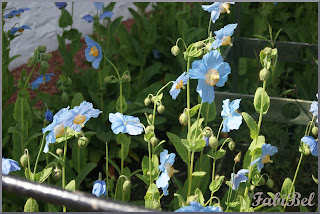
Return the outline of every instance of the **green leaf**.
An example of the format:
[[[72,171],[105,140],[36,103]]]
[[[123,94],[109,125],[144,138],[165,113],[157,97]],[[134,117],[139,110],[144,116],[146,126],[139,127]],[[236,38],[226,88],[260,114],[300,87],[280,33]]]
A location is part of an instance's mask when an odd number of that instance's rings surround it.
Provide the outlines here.
[[[123,145],[120,150],[119,153],[119,157],[125,159],[127,157],[129,150],[129,149],[131,142],[131,137],[126,135],[127,134],[121,133],[117,136],[116,140],[118,144],[123,144]]]
[[[75,188],[76,184],[75,180],[72,180],[66,185],[65,190],[74,191],[75,191]]]
[[[152,183],[150,187],[148,189],[144,198],[145,202],[145,207],[151,209],[155,208],[154,207],[155,202],[160,203],[160,193],[155,183]]]
[[[15,127],[9,127],[8,132],[9,133],[13,133],[17,134],[22,135],[22,133],[20,129],[21,128]]]
[[[197,137],[195,139],[197,138],[201,131],[199,127],[201,127],[202,122],[203,124],[204,118],[200,118],[199,121],[197,120],[193,123],[190,130],[191,132],[191,139],[195,137],[193,136]],[[195,133],[195,132],[197,128],[197,133]]]
[[[213,193],[218,191],[220,188],[222,184],[225,177],[226,176],[219,176],[218,179],[215,179],[214,182],[211,182],[209,187],[210,191],[214,192]]]
[[[181,139],[181,143],[185,146],[186,149],[187,147],[187,150],[191,151],[192,149],[191,145],[190,147],[190,142],[186,139]]]
[[[173,144],[175,148],[179,155],[186,164],[188,164],[188,152],[187,148],[183,145],[180,138],[176,135],[169,132],[167,132],[167,135],[169,139]]]
[[[14,119],[18,122],[20,122],[22,118],[21,116],[23,116],[23,119],[25,123],[29,118],[31,115],[30,107],[26,98],[27,97],[29,97],[29,92],[25,89],[21,89],[18,93],[18,97],[15,103],[14,110]]]
[[[269,192],[266,193],[273,199],[275,195],[273,194],[275,193]]]
[[[71,102],[71,108],[75,108],[73,107],[78,106],[84,101],[84,99],[81,93],[79,92],[77,92],[73,97],[72,101]]]
[[[143,74],[142,78],[141,85],[145,85],[149,82],[148,81],[152,79],[152,77],[158,73],[160,73],[160,69],[162,64],[160,63],[155,63],[143,70],[142,74]]]
[[[191,149],[193,150],[191,151],[197,152],[201,151],[206,145],[206,144],[205,140],[201,139],[198,140],[193,144]]]
[[[32,198],[29,198],[26,202],[24,208],[24,212],[39,212],[39,207],[36,200]]]
[[[310,212],[308,209],[300,204],[299,206],[300,208],[300,212],[308,212],[306,213]]]
[[[222,149],[217,150],[216,152],[214,152],[212,156],[210,155],[207,156],[209,157],[217,160],[224,156],[226,152],[226,150]]]
[[[248,150],[250,153],[251,156],[255,150],[261,148],[262,146],[265,142],[265,137],[261,135],[259,137],[258,135],[257,144],[255,138],[251,143],[248,149]]]
[[[159,171],[158,166],[159,168],[159,161],[157,155],[154,154],[152,157],[151,164],[152,166],[151,179],[154,180],[157,178]],[[144,180],[148,181],[149,183],[150,179],[150,175],[148,174],[149,168],[149,158],[145,156],[144,156],[142,160],[142,168]]]
[[[240,196],[240,212],[247,212],[249,211],[250,203],[250,198],[247,196]]]
[[[207,103],[202,103],[201,115],[203,118],[207,118],[208,123],[209,122],[213,121],[216,117],[217,114],[216,109],[216,105],[214,100],[211,104],[210,104],[206,102]]]
[[[127,105],[125,97],[122,95],[118,97],[116,107],[116,111],[124,113],[126,110],[127,112]],[[121,109],[121,105],[122,107],[122,112]]]
[[[194,172],[193,171],[192,176],[196,176],[201,177],[205,175],[207,173],[203,171],[196,171],[198,172]]]
[[[65,9],[61,9],[61,15],[59,19],[59,27],[61,28],[65,28],[72,24],[73,23],[72,18],[69,12]]]
[[[204,198],[202,193],[200,189],[197,188],[195,191],[195,195],[199,196],[196,198],[198,198],[198,202],[203,206],[204,206]]]
[[[255,109],[259,114],[261,110],[262,110],[262,113],[265,114],[266,114],[269,108],[270,104],[270,99],[268,95],[263,89],[264,88],[259,87],[256,91],[255,93],[254,100],[254,105]],[[262,99],[262,94],[263,96],[263,102]],[[261,108],[262,105],[262,109]]]
[[[186,203],[181,195],[177,193],[174,193],[174,196],[178,198],[179,203],[179,207],[184,207],[189,205]]]
[[[190,109],[190,118],[194,116],[198,111],[200,107],[200,104],[198,104],[196,105]],[[188,111],[185,112],[188,113]]]
[[[42,183],[51,175],[53,167],[48,167],[50,168],[46,168],[41,171],[41,172],[36,174],[36,180],[38,183]]]
[[[75,184],[76,184],[75,188],[79,188],[79,186],[81,183],[87,176],[97,165],[96,163],[89,163],[82,169],[81,169],[80,173],[78,175],[75,180]]]
[[[258,126],[254,120],[250,115],[245,112],[242,112],[241,114],[243,117],[247,125],[250,130],[250,135],[251,139],[256,139],[256,138],[258,134]]]
[[[315,175],[312,175],[312,179],[314,180],[317,185],[318,183],[318,179],[313,176]]]
[[[281,190],[281,195],[283,198],[284,194],[287,199],[289,192],[292,185],[292,182],[290,178],[286,178],[284,182],[283,183]],[[294,192],[295,192],[295,190],[294,185],[290,193],[290,194]]]
[[[124,182],[128,179],[131,174],[131,173],[128,167],[125,167],[123,171],[123,175],[121,175],[118,179],[116,186],[116,188],[115,192],[116,196],[115,199],[120,200],[122,200],[126,202],[130,200],[130,198],[131,188],[129,188],[125,191],[123,190],[123,186]],[[123,194],[123,198],[122,196]]]

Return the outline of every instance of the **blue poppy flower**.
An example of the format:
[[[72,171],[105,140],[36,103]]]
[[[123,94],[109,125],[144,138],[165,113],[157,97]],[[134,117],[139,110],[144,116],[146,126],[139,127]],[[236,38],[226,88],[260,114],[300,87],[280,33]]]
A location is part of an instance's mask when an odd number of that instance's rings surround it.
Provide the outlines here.
[[[105,181],[101,180],[96,180],[98,181],[95,181],[93,185],[92,194],[97,196],[98,197],[102,196],[100,195],[106,196],[106,185]]]
[[[103,6],[103,2],[94,2],[94,4],[95,8],[99,10],[103,9],[104,5]]]
[[[102,111],[93,108],[93,104],[89,102],[85,101],[83,101],[79,106],[75,106],[72,110],[71,109],[65,117],[65,125],[76,132],[80,132],[82,127],[84,127],[84,124],[91,118],[97,118]]]
[[[314,115],[312,116],[317,116],[318,115],[318,102],[317,101],[313,101],[310,108],[310,112]],[[318,92],[316,95],[316,96],[318,100]],[[317,117],[316,121],[318,124],[318,117]]]
[[[21,169],[17,161],[13,160],[12,159],[2,158],[2,173],[3,175],[7,175],[12,171],[16,171]]]
[[[60,9],[62,9],[66,7],[67,5],[67,3],[65,2],[55,2],[55,6]]]
[[[203,207],[200,203],[193,201],[189,203],[191,205],[189,206],[182,207],[175,211],[176,212],[222,212],[221,208],[219,207],[211,206]]]
[[[173,165],[175,161],[175,157],[176,155],[177,154],[173,153],[168,154],[168,150],[165,149],[164,151],[160,153],[160,163],[159,167],[158,167],[161,172],[161,174],[157,180],[156,181],[156,185],[157,187],[162,189],[163,191],[164,196],[166,196],[169,194],[167,189],[169,185],[169,181],[172,175],[178,171],[173,168]]]
[[[172,86],[169,92],[172,97],[172,99],[174,99],[175,100],[180,92],[184,85],[187,84],[187,83],[189,79],[189,74],[188,76],[186,72],[183,73],[174,81]]]
[[[19,17],[23,12],[31,10],[30,8],[21,8],[17,10],[13,10],[9,12],[11,13],[5,15],[4,18],[11,18],[15,16]]]
[[[45,133],[49,131],[50,131],[48,135],[46,137],[46,144],[44,148],[43,152],[46,153],[49,151],[49,144],[55,143],[57,138],[65,134],[65,129],[66,127],[65,122],[65,118],[67,115],[69,110],[69,106],[66,108],[64,108],[57,112],[53,117],[53,122],[47,126],[48,127],[42,129],[42,132]]]
[[[206,11],[211,13],[211,19],[214,24],[218,18],[219,18],[220,14],[225,13],[227,12],[229,15],[230,11],[229,9],[230,5],[230,4],[234,4],[236,2],[216,2],[210,5],[202,5],[202,8]]]
[[[309,136],[305,136],[301,138],[301,141],[306,144],[308,145],[312,155],[314,156],[318,156],[318,140],[315,140],[313,137]]]
[[[43,84],[49,82],[51,80],[51,76],[54,76],[54,73],[47,73],[49,74],[40,75],[31,83],[31,87],[33,90],[38,88],[40,84]]]
[[[85,50],[85,56],[87,60],[87,61],[92,62],[92,64],[93,68],[98,69],[99,67],[100,62],[102,59],[102,51],[100,45],[92,40],[90,37],[86,36],[85,37],[85,41],[88,47]]]
[[[217,50],[213,50],[203,56],[202,60],[197,60],[192,63],[192,69],[189,70],[189,75],[191,79],[198,79],[197,91],[202,99],[202,103],[206,102],[211,103],[213,102],[215,97],[214,90],[214,86],[223,87],[228,78],[228,74],[231,74],[231,69],[228,63],[224,62],[221,55]]]
[[[232,46],[233,45],[231,42],[231,36],[233,35],[234,31],[237,26],[237,24],[229,24],[217,31],[214,31],[215,35],[216,35],[215,40],[212,44],[210,48],[216,49],[217,48],[221,46],[228,45]]]
[[[116,134],[123,133],[127,133],[130,135],[138,135],[142,133],[143,131],[143,127],[140,123],[140,121],[138,117],[128,116],[130,115],[124,115],[118,112],[116,113],[110,113],[109,116],[109,120],[112,124],[111,127],[112,131]]]
[[[241,99],[232,100],[231,104],[229,99],[225,99],[227,100],[223,100],[223,110],[221,111],[221,115],[224,119],[223,123],[223,127],[222,132],[228,132],[231,130],[235,130],[239,129],[239,128],[242,123],[242,115],[237,112]]]
[[[238,171],[237,174],[231,173],[231,179],[232,189],[234,190],[238,189],[238,188],[240,184],[240,183],[245,182],[249,179],[245,176],[245,174],[250,172],[249,171],[248,169],[242,169]]]
[[[89,23],[93,22],[94,20],[92,16],[90,15],[86,15],[83,17],[81,18]]]
[[[44,115],[46,120],[49,122],[52,122],[53,120],[53,113],[49,110],[47,110]]]
[[[154,49],[153,50],[153,56],[155,59],[159,59],[160,57],[160,52],[158,50]]]
[[[100,16],[100,20],[102,20],[108,17],[111,18],[112,17],[114,13],[111,11],[104,11]]]
[[[262,155],[258,158],[253,161],[250,165],[255,165],[253,164],[257,163],[257,166],[258,172],[261,172],[261,170],[264,166],[265,163],[272,163],[272,160],[270,160],[270,156],[273,156],[276,152],[277,154],[278,150],[277,147],[270,145],[272,144],[265,144],[267,143],[263,144],[261,149],[262,151]]]
[[[23,33],[22,32],[26,29],[33,30],[27,25],[23,25],[20,27],[13,27],[10,31],[9,33],[13,35],[17,32]]]

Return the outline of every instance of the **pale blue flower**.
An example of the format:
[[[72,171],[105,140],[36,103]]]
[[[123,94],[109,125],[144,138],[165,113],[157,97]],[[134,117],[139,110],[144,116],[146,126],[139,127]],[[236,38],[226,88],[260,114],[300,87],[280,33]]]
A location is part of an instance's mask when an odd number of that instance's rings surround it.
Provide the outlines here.
[[[85,50],[85,56],[87,60],[87,61],[92,62],[92,64],[93,68],[98,69],[99,67],[100,62],[102,59],[102,51],[100,45],[92,40],[90,37],[86,36],[85,37],[85,41],[88,47]]]
[[[235,130],[239,129],[239,128],[242,123],[242,115],[237,112],[241,99],[232,100],[231,104],[229,99],[225,99],[227,100],[223,100],[223,110],[221,111],[221,115],[224,119],[223,123],[223,127],[222,132],[228,132],[231,130]]]
[[[213,102],[215,97],[214,90],[214,86],[223,87],[228,78],[228,74],[231,74],[231,69],[228,63],[224,62],[220,53],[216,50],[213,50],[203,56],[202,60],[197,60],[192,63],[192,67],[189,71],[189,75],[191,79],[198,79],[197,91],[202,99],[202,103],[206,102],[211,103]]]
[[[11,13],[5,15],[4,18],[11,18],[15,16],[20,17],[21,13],[23,13],[23,12],[31,10],[30,8],[21,8],[17,10],[13,10],[9,12]]]
[[[45,119],[49,122],[52,122],[53,120],[53,113],[49,110],[47,110],[44,115]]]
[[[55,6],[60,9],[62,9],[66,7],[67,5],[67,3],[65,2],[55,2]]]
[[[187,84],[187,83],[189,79],[189,74],[188,76],[186,72],[183,72],[173,83],[173,84],[169,92],[172,97],[172,99],[174,99],[175,100],[180,92],[184,85]]]
[[[90,15],[86,15],[81,18],[89,23],[93,22],[94,20],[92,16]]]
[[[231,181],[232,189],[234,190],[238,189],[238,188],[240,184],[240,183],[245,182],[249,179],[244,175],[247,173],[249,173],[249,170],[245,169],[242,169],[238,171],[237,174],[231,173]]]
[[[21,169],[17,161],[13,160],[12,159],[2,158],[2,173],[3,175],[7,175],[12,171],[16,171]]]
[[[220,207],[211,206],[203,207],[200,203],[193,201],[192,200],[189,204],[191,205],[189,206],[182,207],[175,211],[176,212],[222,212],[222,211]]]
[[[23,25],[20,27],[16,27],[10,28],[12,29],[8,32],[13,35],[17,32],[23,33],[22,32],[26,29],[33,30],[27,25]]]
[[[143,127],[140,123],[140,121],[138,117],[128,116],[130,115],[124,115],[118,112],[116,113],[110,113],[109,116],[109,120],[112,124],[111,127],[112,131],[116,134],[123,133],[127,133],[130,135],[138,135],[142,133],[143,131]]]
[[[104,11],[100,16],[100,20],[102,20],[108,17],[111,18],[112,17],[114,13],[111,11]]]
[[[160,153],[160,163],[159,167],[158,167],[161,172],[161,174],[157,180],[156,181],[156,185],[157,187],[162,189],[164,196],[166,196],[169,194],[168,191],[169,181],[172,175],[178,171],[173,168],[174,161],[175,163],[175,158],[176,154],[174,153],[172,153],[168,154],[168,150],[165,149],[164,151]]]
[[[229,15],[230,11],[229,9],[230,5],[230,4],[234,4],[236,2],[216,2],[210,5],[202,5],[202,8],[206,11],[211,13],[211,19],[214,24],[218,18],[219,18],[220,14],[225,13],[227,12]]]
[[[94,4],[95,8],[99,10],[103,9],[104,5],[103,6],[103,2],[94,2]]]
[[[310,107],[310,112],[314,115],[312,116],[317,116],[316,122],[318,123],[318,115],[317,117],[318,113],[318,102],[317,101],[313,101]],[[318,100],[318,92],[316,95],[316,96]]]
[[[211,48],[215,49],[223,45],[228,45],[232,46],[231,39],[232,34],[233,36],[234,31],[237,26],[237,24],[229,24],[227,25],[221,29],[217,31],[214,31],[215,35],[216,35],[215,40],[212,44],[210,48],[211,50]]]
[[[33,90],[38,88],[41,85],[39,84],[43,84],[49,82],[51,80],[51,76],[54,76],[54,73],[47,73],[49,74],[40,75],[31,83],[31,87]]]
[[[261,172],[261,170],[264,166],[265,163],[272,163],[272,160],[270,160],[270,156],[273,156],[276,152],[277,154],[278,150],[277,147],[270,145],[272,144],[265,144],[267,143],[263,144],[261,149],[262,151],[262,155],[258,158],[256,159],[250,164],[251,166],[257,163],[257,166],[258,172]]]
[[[105,181],[101,180],[96,180],[98,181],[95,181],[93,185],[92,194],[97,196],[98,197],[103,196],[101,195],[106,196],[106,185]]]
[[[318,156],[318,138],[316,141],[313,137],[309,136],[305,136],[301,138],[301,141],[307,145],[308,145],[312,155],[314,156]]]

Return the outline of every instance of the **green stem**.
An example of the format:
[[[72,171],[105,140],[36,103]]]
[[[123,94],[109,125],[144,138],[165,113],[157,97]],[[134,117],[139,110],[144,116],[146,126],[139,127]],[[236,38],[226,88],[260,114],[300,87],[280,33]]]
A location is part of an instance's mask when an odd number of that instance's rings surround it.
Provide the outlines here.
[[[24,99],[22,96],[21,101],[21,113],[20,111],[21,119],[21,129],[22,133],[21,138],[21,151],[25,150],[24,149],[24,136],[23,138],[24,134],[24,108],[23,103]]]
[[[186,197],[189,197],[191,192],[192,180],[193,165],[194,159],[194,151],[192,151],[191,154],[191,164],[189,173],[189,177],[188,192],[188,196]]]
[[[66,183],[66,179],[65,181],[66,175],[65,169],[66,161],[67,145],[67,138],[65,137],[64,153],[63,159],[62,170],[62,188],[65,189]],[[63,206],[63,212],[66,212],[66,206]]]
[[[78,152],[77,150],[78,155],[77,159],[78,161],[78,165],[77,163],[78,167],[78,175],[80,172],[80,159],[81,151],[81,147],[78,146]]]
[[[228,192],[227,201],[227,206],[226,211],[227,211],[229,207],[229,203],[231,194],[231,189],[233,185],[234,181],[234,178],[232,183],[231,181],[230,184]],[[235,161],[233,168],[233,174],[235,174],[235,167],[236,163]]]
[[[45,134],[43,134],[42,142],[40,148],[40,149],[37,156],[34,168],[34,172],[33,172],[35,176],[37,167],[39,159],[39,158],[44,146]]]
[[[190,139],[191,121],[189,112],[190,108],[190,85],[189,80],[188,78],[187,87],[187,102],[188,118],[188,130],[187,139],[190,143]],[[190,152],[188,149],[188,171],[190,171]],[[190,58],[188,58],[187,65],[187,74],[189,74],[190,62]],[[190,178],[189,179],[190,181]]]
[[[108,169],[108,142],[106,142],[106,196],[108,199],[108,174],[109,176]]]
[[[123,153],[123,142],[121,142],[121,175],[123,175],[124,162]]]
[[[101,93],[102,91],[102,81],[101,72],[100,67],[98,72],[99,74],[99,82],[101,97],[100,98],[101,108],[103,111],[104,107],[103,98],[103,94]],[[122,105],[121,106],[122,108]]]
[[[152,171],[151,158],[152,158],[151,155],[151,151],[150,144],[151,144],[149,140],[148,142],[148,146],[149,160],[149,166],[150,180],[150,186],[151,186],[153,182],[152,179]]]
[[[24,88],[27,88],[27,85],[30,80],[31,77],[35,69],[37,64],[35,64],[27,79],[25,83]]]

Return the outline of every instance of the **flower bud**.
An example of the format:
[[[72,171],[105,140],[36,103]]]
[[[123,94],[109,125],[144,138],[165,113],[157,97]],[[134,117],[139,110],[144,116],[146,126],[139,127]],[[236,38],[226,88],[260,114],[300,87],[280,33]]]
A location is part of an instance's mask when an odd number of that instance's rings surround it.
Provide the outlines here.
[[[61,155],[63,154],[63,150],[59,148],[56,149],[56,154]]]
[[[265,177],[261,177],[258,183],[260,185],[264,185],[266,182],[264,178]]]
[[[235,147],[235,142],[234,141],[230,141],[228,144],[228,146],[231,152],[232,151],[233,151]]]
[[[250,187],[250,191],[254,191],[255,187],[255,185],[251,185]]]
[[[49,122],[52,122],[53,120],[53,113],[49,110],[47,110],[44,115],[45,119]]]
[[[200,48],[204,45],[203,44],[202,42],[196,42],[194,45],[194,47],[199,48]]]
[[[25,154],[21,156],[20,161],[21,165],[25,168],[27,167],[28,163],[28,158],[29,158],[27,154]]]
[[[154,126],[152,125],[148,125],[146,128],[146,133],[154,132]]]
[[[150,121],[153,121],[153,116],[154,115],[150,114],[149,113],[148,118]]]
[[[235,163],[239,163],[241,159],[241,152],[240,152],[235,156],[234,161]]]
[[[212,149],[216,149],[218,146],[218,141],[217,137],[213,136],[212,136],[210,137],[209,138],[209,144]]]
[[[315,136],[318,136],[318,127],[314,126],[311,131],[313,132],[311,133]]]
[[[215,180],[218,180],[220,177],[220,175],[216,175],[215,178]]]
[[[210,137],[211,135],[210,129],[206,127],[203,132],[204,136],[206,137]]]
[[[162,104],[158,106],[157,109],[158,113],[160,114],[164,112],[165,108]]]
[[[151,102],[151,100],[147,97],[146,99],[145,97],[144,104],[146,106],[148,106]]]
[[[85,137],[80,137],[78,140],[78,146],[81,148],[86,148],[89,142],[89,140]]]
[[[198,195],[192,195],[188,197],[187,200],[187,204],[191,203],[189,202],[197,201],[198,197]]]
[[[37,62],[36,58],[32,57],[30,59],[29,57],[28,63],[28,67],[35,65]]]
[[[177,56],[179,54],[180,50],[181,49],[177,46],[173,46],[171,49],[171,53],[175,56]]]
[[[125,191],[125,192],[129,190],[131,188],[131,184],[130,180],[126,180],[123,184],[123,191]]]
[[[269,47],[265,47],[263,50],[263,52],[266,56],[267,55],[271,54],[272,50],[273,49]]]
[[[60,170],[57,166],[54,170],[53,177],[56,179],[60,179],[62,175],[61,168]]]
[[[42,54],[42,59],[43,61],[47,61],[51,59],[52,55],[53,54]]]
[[[179,121],[181,125],[187,125],[188,121],[188,117],[186,113],[182,113],[179,118]]]
[[[43,75],[43,74],[47,73],[46,72],[50,67],[49,63],[47,61],[43,61],[42,63],[41,61],[41,66],[39,70],[39,73]]]
[[[38,45],[38,49],[40,53],[45,53],[46,51],[46,46],[44,46],[40,45],[39,47]]]
[[[104,79],[104,83],[108,83],[111,82],[112,78],[111,76],[106,76]]]
[[[158,138],[154,136],[154,138],[153,136],[150,140],[150,143],[154,146],[155,146],[159,143],[159,139]]]
[[[272,179],[271,181],[270,177],[267,181],[267,183],[266,183],[269,188],[273,188],[274,183]]]
[[[123,74],[122,80],[125,82],[130,82],[131,81],[131,77],[129,73],[128,73],[124,75]]]
[[[65,103],[68,102],[68,98],[69,98],[68,94],[65,92],[63,92],[61,96],[61,100]]]
[[[310,155],[311,153],[311,151],[308,145],[305,145],[303,149],[303,154],[306,155]]]
[[[270,74],[269,70],[268,70],[264,68],[264,69],[261,70],[259,74],[259,77],[261,81],[266,81],[268,78]]]

